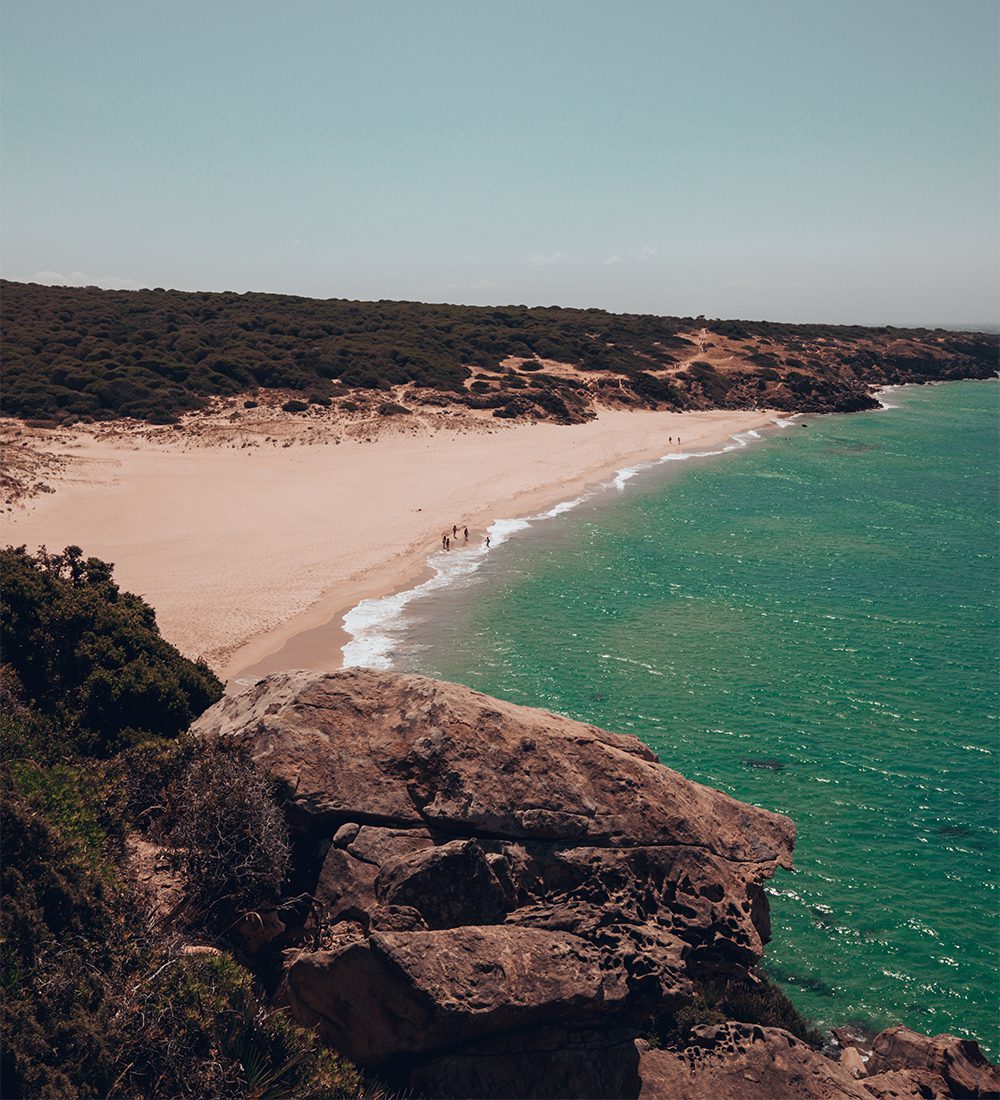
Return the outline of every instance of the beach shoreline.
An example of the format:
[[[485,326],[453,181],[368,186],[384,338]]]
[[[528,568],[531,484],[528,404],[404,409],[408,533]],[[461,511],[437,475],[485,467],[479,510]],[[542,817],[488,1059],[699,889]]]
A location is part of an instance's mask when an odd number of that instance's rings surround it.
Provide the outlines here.
[[[62,461],[48,479],[50,492],[5,513],[5,542],[58,549],[71,544],[112,562],[121,588],[139,593],[155,607],[163,636],[188,656],[204,658],[225,680],[293,667],[340,668],[342,647],[349,639],[341,618],[362,601],[409,590],[434,574],[427,560],[440,546],[441,533],[455,524],[470,528],[470,545],[479,545],[493,521],[535,515],[612,480],[620,470],[660,460],[668,453],[717,450],[737,434],[772,426],[780,414],[770,411],[671,412],[606,410],[586,424],[466,422],[457,427],[444,418],[391,427],[374,439],[322,439],[312,445],[253,447],[192,444],[180,431],[172,442],[83,430],[40,433],[36,445]],[[322,651],[315,649],[317,629],[322,635]]]

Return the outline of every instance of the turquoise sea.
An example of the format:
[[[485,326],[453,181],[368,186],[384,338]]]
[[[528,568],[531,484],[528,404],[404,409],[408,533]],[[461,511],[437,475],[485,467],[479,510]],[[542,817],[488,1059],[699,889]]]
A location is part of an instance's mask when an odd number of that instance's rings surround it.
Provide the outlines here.
[[[1000,1052],[998,938],[1000,705],[998,500],[1000,385],[989,381],[892,390],[886,412],[808,418],[729,455],[660,466],[497,545],[475,577],[414,602],[392,663],[639,736],[684,775],[792,817],[798,826],[795,872],[780,872],[771,889],[774,935],[765,963],[802,1011],[822,1025],[905,1023],[923,1032],[974,1035],[995,1055]]]

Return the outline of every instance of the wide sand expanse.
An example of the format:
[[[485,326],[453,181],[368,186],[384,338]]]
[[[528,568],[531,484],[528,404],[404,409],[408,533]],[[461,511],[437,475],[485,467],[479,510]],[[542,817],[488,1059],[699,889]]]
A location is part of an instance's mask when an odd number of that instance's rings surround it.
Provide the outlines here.
[[[46,446],[65,463],[45,478],[53,490],[4,515],[4,542],[57,549],[76,543],[87,553],[114,562],[118,584],[143,596],[155,607],[162,634],[190,657],[203,656],[222,676],[275,666],[274,655],[292,638],[342,615],[362,598],[399,590],[422,577],[427,556],[441,547],[441,533],[455,524],[469,527],[471,540],[480,540],[492,520],[522,516],[550,506],[610,477],[618,468],[657,458],[673,449],[667,438],[681,438],[684,452],[722,444],[730,435],[771,424],[774,413],[717,411],[687,413],[604,411],[595,421],[573,426],[486,421],[473,430],[399,428],[370,441],[347,437],[306,446],[187,446],[181,432],[175,441],[81,431],[55,434]],[[339,663],[339,650],[319,657],[300,644],[283,651],[297,666]]]

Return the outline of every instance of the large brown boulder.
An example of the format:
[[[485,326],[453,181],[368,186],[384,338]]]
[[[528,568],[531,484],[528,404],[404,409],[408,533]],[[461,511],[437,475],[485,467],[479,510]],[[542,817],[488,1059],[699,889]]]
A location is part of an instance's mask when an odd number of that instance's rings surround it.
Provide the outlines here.
[[[749,1100],[872,1100],[872,1095],[840,1066],[783,1030],[738,1023],[695,1028],[690,1044],[682,1051],[652,1050],[639,1043],[640,1059],[638,1070],[642,1082],[638,1100],[721,1100],[728,1097]]]
[[[237,737],[250,743],[255,760],[275,778],[303,851],[316,853],[318,872],[311,889],[320,945],[288,957],[282,993],[292,1012],[356,1062],[386,1071],[402,1084],[436,1095],[622,1095],[639,1089],[634,1038],[650,1019],[691,1000],[693,978],[706,969],[752,966],[771,933],[763,884],[779,865],[790,866],[795,829],[786,818],[738,802],[665,768],[639,740],[416,676],[349,669],[326,675],[291,673],[270,677],[242,694],[225,698],[197,721],[193,732],[206,737]]]
[[[786,818],[747,806],[716,791],[690,782],[657,762],[656,756],[635,737],[610,733],[548,712],[505,703],[462,687],[415,676],[350,668],[333,674],[287,673],[269,677],[241,694],[224,698],[195,723],[193,731],[205,735],[234,735],[252,740],[257,758],[283,786],[289,811],[301,827],[357,821],[434,828],[454,834],[617,847],[688,845],[706,850],[727,860],[763,866],[790,865],[795,826]]]
[[[692,998],[697,982],[714,973],[732,977],[756,963],[771,932],[763,883],[791,860],[795,829],[787,818],[748,806],[672,772],[636,739],[413,675],[347,669],[333,674],[289,673],[273,676],[211,708],[192,727],[198,736],[241,738],[275,781],[296,836],[297,886],[312,899],[310,947],[287,953],[280,996],[295,1016],[356,1062],[381,1072],[393,1085],[440,1097],[592,1097],[705,1098],[917,1096],[937,1081],[965,1089],[985,1080],[973,1054],[963,1048],[916,1052],[905,1070],[886,1039],[880,1076],[860,1079],[783,1031],[737,1024],[696,1029],[692,1044],[682,1051],[651,1050],[635,1040]]]
[[[883,1031],[873,1040],[871,1053],[866,1068],[870,1079],[885,1076],[887,1084],[898,1079],[896,1074],[923,1071],[919,1076],[938,1075],[943,1083],[942,1094],[962,1098],[1000,1096],[1000,1071],[988,1061],[975,1041],[944,1034],[932,1038],[902,1026],[896,1026]]]

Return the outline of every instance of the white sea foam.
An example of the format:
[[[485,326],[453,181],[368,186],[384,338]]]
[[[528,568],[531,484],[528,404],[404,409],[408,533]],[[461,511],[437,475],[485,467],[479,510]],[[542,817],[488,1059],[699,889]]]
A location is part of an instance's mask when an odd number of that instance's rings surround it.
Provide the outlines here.
[[[470,547],[447,552],[437,552],[426,560],[434,573],[432,577],[413,588],[381,597],[364,599],[343,617],[344,631],[353,637],[342,649],[344,667],[360,666],[386,669],[390,667],[390,655],[398,645],[401,633],[409,622],[404,613],[409,604],[440,589],[466,581],[477,571],[486,552],[484,547]],[[494,544],[504,541],[506,535],[492,536]]]
[[[886,400],[886,397],[892,394],[901,388],[900,386],[884,386],[876,390],[873,395],[884,411],[901,407]]]
[[[352,638],[342,649],[344,667],[390,668],[394,654],[410,621],[405,612],[410,604],[446,587],[470,583],[489,552],[484,544],[474,547],[464,547],[449,552],[439,551],[428,557],[427,563],[434,573],[432,577],[411,589],[381,597],[363,600],[343,617],[343,628]],[[717,450],[668,453],[657,459],[618,470],[612,479],[590,491],[555,505],[546,511],[525,517],[495,519],[486,531],[492,548],[499,547],[514,535],[529,528],[536,522],[565,514],[607,488],[623,490],[627,482],[643,471],[665,463],[719,455],[745,447],[752,440],[761,439],[760,433],[752,430],[732,436],[731,441]],[[786,421],[776,418],[775,423],[782,427],[788,426]]]

